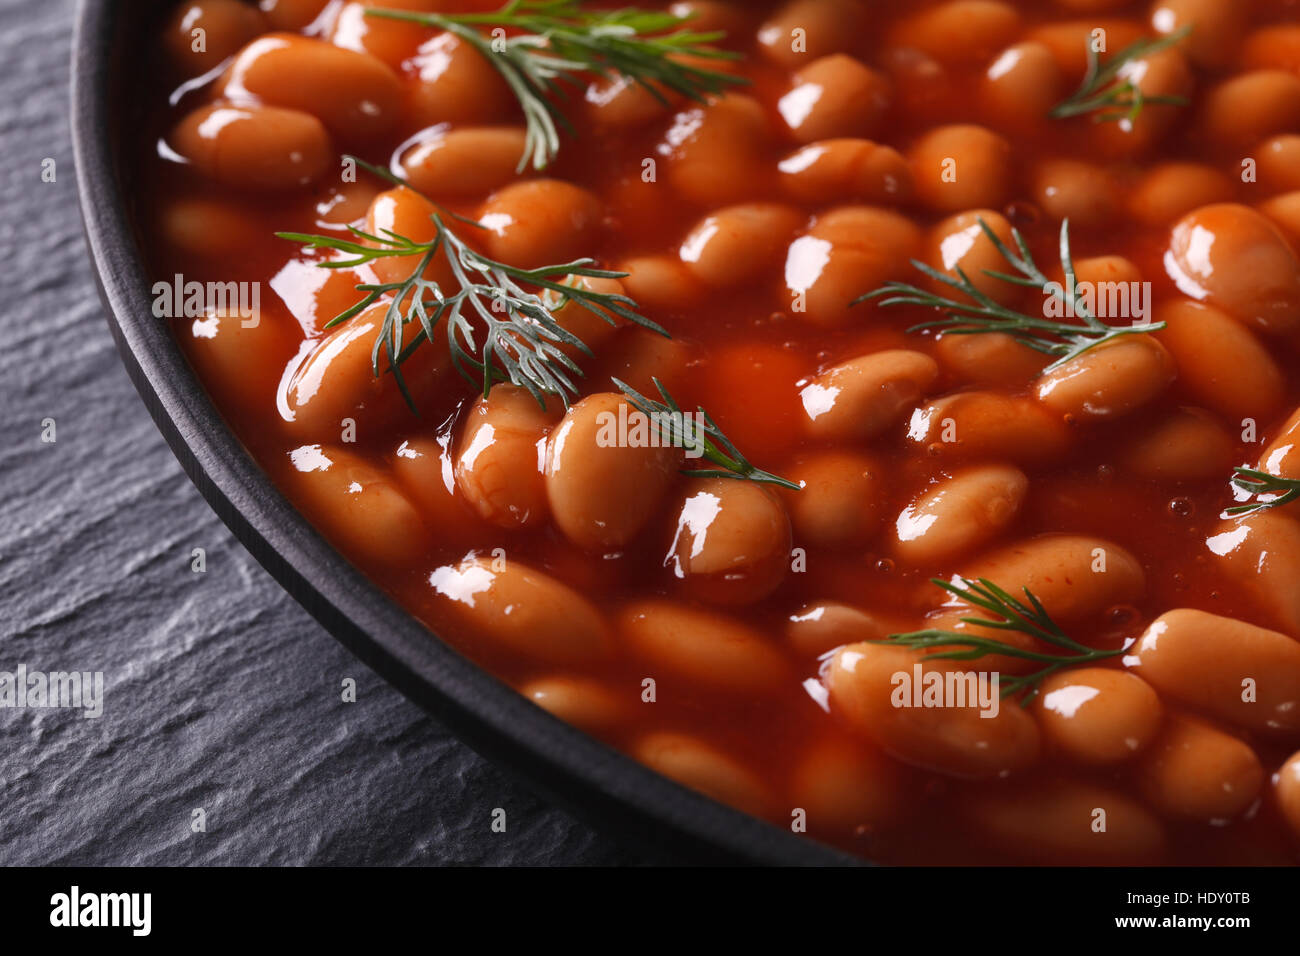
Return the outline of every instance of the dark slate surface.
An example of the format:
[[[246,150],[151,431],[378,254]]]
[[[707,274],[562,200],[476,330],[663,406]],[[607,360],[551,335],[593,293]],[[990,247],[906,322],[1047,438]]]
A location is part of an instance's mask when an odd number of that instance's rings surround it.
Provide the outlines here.
[[[0,864],[110,864],[612,864],[638,861],[635,853],[538,800],[504,770],[485,763],[336,644],[239,546],[191,486],[156,431],[118,361],[95,292],[80,229],[66,111],[72,0],[0,0],[0,428],[0,669],[104,671],[105,715],[92,721],[71,710],[0,709]],[[346,676],[357,680],[359,700],[345,705],[339,687]],[[508,812],[505,834],[490,831],[495,806]],[[189,554],[206,548],[207,572],[193,573]],[[56,443],[41,443],[42,420],[55,419]],[[57,182],[41,182],[41,163],[55,159]],[[190,830],[195,808],[206,813],[206,833]]]

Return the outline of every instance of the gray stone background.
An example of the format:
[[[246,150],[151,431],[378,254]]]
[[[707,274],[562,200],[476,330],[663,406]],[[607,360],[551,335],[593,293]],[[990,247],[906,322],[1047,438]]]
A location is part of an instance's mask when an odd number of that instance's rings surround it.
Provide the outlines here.
[[[67,113],[72,0],[0,0],[0,512],[0,669],[104,671],[105,715],[93,721],[72,710],[0,709],[0,864],[619,864],[638,861],[634,852],[542,802],[502,770],[484,762],[340,647],[251,559],[201,499],[159,436],[118,361],[96,294],[81,231]],[[189,554],[197,546],[207,551],[207,573],[192,573]],[[357,679],[358,703],[340,702],[342,678]],[[507,810],[507,833],[489,830],[494,806]],[[191,833],[191,812],[200,806],[206,812],[206,833]],[[41,443],[42,419],[55,419],[57,442]],[[55,159],[57,182],[41,182],[41,162]]]

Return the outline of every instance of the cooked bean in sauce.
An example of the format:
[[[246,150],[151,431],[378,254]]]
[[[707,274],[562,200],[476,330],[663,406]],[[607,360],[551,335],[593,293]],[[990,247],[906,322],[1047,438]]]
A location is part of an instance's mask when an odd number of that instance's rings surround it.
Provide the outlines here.
[[[354,563],[436,634],[550,712],[687,786],[812,838],[885,863],[1295,864],[1300,861],[1300,501],[1300,236],[1300,6],[1263,0],[714,0],[638,5],[687,17],[728,59],[683,50],[660,62],[721,73],[706,90],[649,89],[620,71],[581,73],[548,148],[490,51],[433,24],[375,17],[380,6],[416,13],[490,13],[496,0],[184,0],[159,24],[133,174],[148,263],[159,283],[229,284],[258,294],[170,310],[175,334],[220,411],[288,498]],[[447,297],[483,257],[504,265],[564,333],[543,365],[573,384],[530,393],[528,377],[484,383],[482,337],[507,312],[465,304],[462,340],[407,323],[400,383],[382,346],[397,287],[410,276]],[[378,252],[392,236],[428,244],[444,228],[464,241],[457,260],[379,255],[330,269],[349,254],[274,234],[322,235]],[[714,455],[637,418],[662,395],[707,412]],[[1081,91],[1088,64],[1122,56],[1111,85]],[[617,296],[628,312],[593,313],[582,296]],[[600,275],[544,270],[587,259]],[[1008,606],[1030,625],[993,628]]]

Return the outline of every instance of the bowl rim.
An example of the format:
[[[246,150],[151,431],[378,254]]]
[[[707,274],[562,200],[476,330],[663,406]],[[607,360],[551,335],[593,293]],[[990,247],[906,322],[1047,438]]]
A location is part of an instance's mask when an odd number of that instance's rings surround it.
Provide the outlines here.
[[[474,749],[570,812],[664,861],[719,864],[854,865],[865,861],[725,806],[676,783],[545,712],[437,637],[354,568],[304,520],[252,459],[217,412],[164,322],[153,318],[148,285],[121,183],[112,111],[122,103],[115,95],[114,43],[128,25],[138,24],[139,4],[78,0],[72,46],[71,129],[83,226],[107,323],[131,380],[174,455],[207,502],[253,557],[331,634],[361,660]]]

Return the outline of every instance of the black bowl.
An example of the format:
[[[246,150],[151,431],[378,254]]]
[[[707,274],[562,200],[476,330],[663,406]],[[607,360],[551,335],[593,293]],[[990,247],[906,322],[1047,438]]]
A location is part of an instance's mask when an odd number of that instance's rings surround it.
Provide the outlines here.
[[[680,786],[549,715],[445,644],[373,585],[325,541],[283,497],[226,426],[162,321],[156,319],[129,209],[130,183],[124,183],[122,133],[131,126],[132,69],[149,60],[132,47],[151,35],[139,25],[155,22],[156,2],[80,0],[73,48],[72,127],[84,225],[112,335],[130,376],[166,441],[199,491],[245,547],[333,636],[411,699],[437,717],[477,751],[520,774],[554,801],[664,859],[708,863],[841,864],[857,862],[844,854],[738,812]]]

